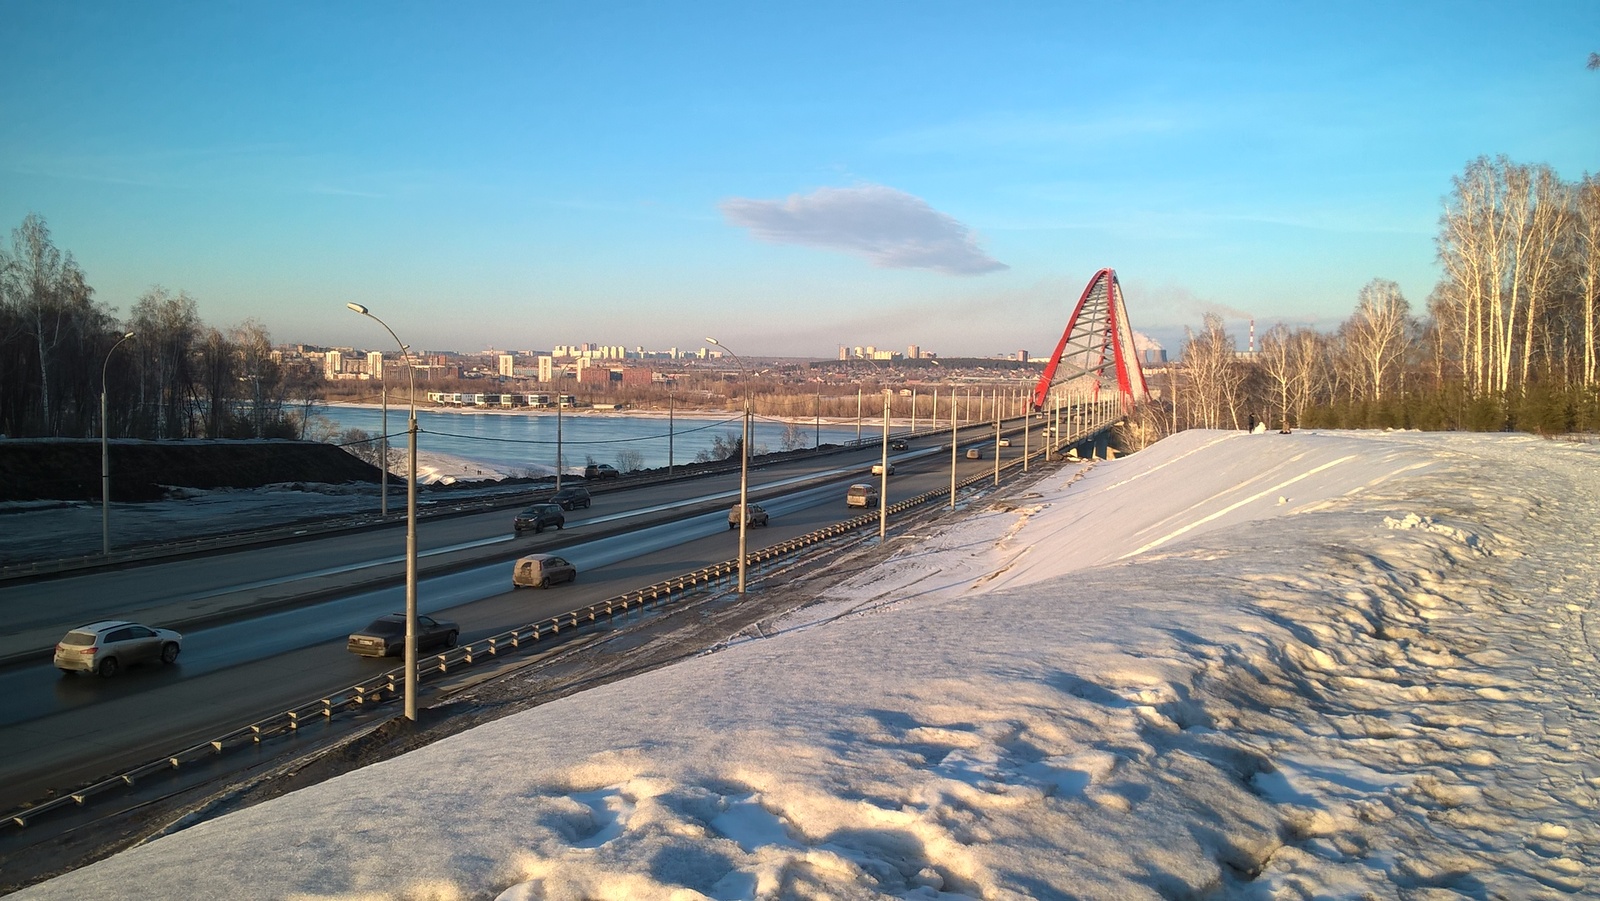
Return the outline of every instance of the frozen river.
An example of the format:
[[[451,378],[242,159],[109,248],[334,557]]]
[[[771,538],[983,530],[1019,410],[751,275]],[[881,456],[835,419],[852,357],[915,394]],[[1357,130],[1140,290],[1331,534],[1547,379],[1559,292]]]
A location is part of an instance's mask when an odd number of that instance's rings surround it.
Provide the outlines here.
[[[555,411],[443,411],[419,409],[419,454],[470,460],[507,475],[540,474],[554,470],[559,442],[562,463],[568,469],[591,462],[612,464],[624,469],[661,467],[691,463],[719,437],[731,445],[740,434],[740,416],[673,416],[616,412],[568,411],[558,417]],[[753,424],[752,450],[758,453],[798,447],[854,442],[858,434],[856,423],[793,421],[757,418]],[[376,436],[384,431],[382,410],[376,407],[331,405],[319,413],[334,423],[339,431],[355,427]],[[404,446],[407,407],[391,404],[386,427],[396,446]],[[863,423],[863,436],[870,438],[882,431],[881,420]]]

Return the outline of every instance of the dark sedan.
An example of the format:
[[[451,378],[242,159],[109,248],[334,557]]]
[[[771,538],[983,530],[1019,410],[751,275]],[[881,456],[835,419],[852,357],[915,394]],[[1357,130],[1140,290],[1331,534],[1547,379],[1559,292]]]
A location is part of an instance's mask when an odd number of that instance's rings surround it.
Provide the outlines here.
[[[551,496],[548,501],[558,505],[564,510],[573,510],[579,507],[588,508],[592,505],[592,497],[586,488],[580,487],[563,488]]]
[[[547,526],[563,530],[565,518],[562,507],[554,503],[533,504],[520,512],[514,519],[514,531],[518,534],[527,531],[542,532]]]
[[[363,656],[375,657],[404,656],[406,620],[405,614],[397,613],[382,616],[363,629],[349,636],[347,648],[350,652]],[[419,652],[436,648],[450,648],[456,645],[460,628],[453,622],[433,619],[419,614],[417,618],[417,647]]]

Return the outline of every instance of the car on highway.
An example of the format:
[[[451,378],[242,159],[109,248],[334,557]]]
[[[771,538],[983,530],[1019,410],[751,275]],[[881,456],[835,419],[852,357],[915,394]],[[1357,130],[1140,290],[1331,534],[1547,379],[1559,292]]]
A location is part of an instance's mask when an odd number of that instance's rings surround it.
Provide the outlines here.
[[[966,458],[975,460],[983,458],[983,448],[975,446],[969,448],[966,453]]]
[[[525,531],[542,532],[547,526],[563,530],[565,519],[563,509],[558,503],[541,503],[531,505],[518,513],[514,519],[514,532],[519,535]]]
[[[769,522],[769,514],[764,508],[754,503],[746,505],[746,521],[749,527],[766,527]],[[738,528],[740,520],[739,512],[740,506],[736,504],[728,511],[728,526],[730,530]]]
[[[608,464],[601,463],[599,464],[590,464],[585,468],[584,477],[587,480],[615,479],[620,477],[620,471]]]
[[[903,451],[908,449],[908,443],[903,439],[894,439],[889,444],[889,449],[895,451]]]
[[[108,620],[83,625],[69,631],[55,647],[53,662],[64,674],[91,672],[105,678],[113,677],[124,667],[142,662],[157,661],[165,665],[175,662],[181,650],[183,636],[176,631],[150,627],[128,621]]]
[[[871,468],[871,474],[876,475],[884,475],[887,468],[887,475],[893,475],[896,470],[892,462],[887,464],[879,463],[873,464]]]
[[[998,446],[1003,447],[1011,447],[1011,440],[1007,437],[1003,437],[998,440]]]
[[[870,484],[858,483],[850,485],[847,491],[846,502],[848,507],[871,507],[879,504],[879,490]]]
[[[570,511],[579,507],[588,508],[592,505],[592,499],[588,489],[581,487],[567,487],[557,492],[550,497],[549,502],[559,505],[564,510]]]
[[[560,582],[571,582],[575,580],[577,573],[576,567],[564,558],[550,554],[535,554],[519,558],[514,565],[513,576],[513,588],[530,587],[546,588]]]
[[[347,650],[361,656],[374,657],[403,656],[405,647],[406,617],[402,612],[381,616],[363,629],[351,634],[347,642]],[[455,622],[434,619],[424,615],[418,615],[416,644],[419,652],[430,649],[455,647],[459,636],[459,628]]]

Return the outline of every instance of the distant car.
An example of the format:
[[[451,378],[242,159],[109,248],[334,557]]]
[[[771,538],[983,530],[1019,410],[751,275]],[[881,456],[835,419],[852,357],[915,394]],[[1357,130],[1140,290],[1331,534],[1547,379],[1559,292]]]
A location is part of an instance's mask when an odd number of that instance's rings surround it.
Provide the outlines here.
[[[402,612],[381,616],[363,629],[351,634],[347,642],[347,650],[361,656],[374,657],[403,656],[405,651],[406,616]],[[456,623],[418,615],[416,643],[418,651],[455,647],[459,634],[459,628]]]
[[[749,527],[766,527],[769,522],[769,514],[759,504],[748,504],[746,508],[747,512],[746,521]],[[740,519],[739,514],[739,505],[735,503],[728,513],[728,525],[730,530],[738,528]]]
[[[620,477],[621,472],[611,465],[610,464],[590,464],[585,468],[584,479],[589,480],[612,479]]]
[[[896,451],[903,451],[908,449],[908,443],[903,439],[894,439],[889,444],[889,449]]]
[[[969,448],[966,453],[966,458],[975,460],[983,458],[983,452],[981,447],[974,446]]]
[[[549,502],[559,505],[563,510],[569,511],[579,507],[588,508],[592,505],[591,495],[585,487],[568,487],[559,491],[550,497]]]
[[[549,554],[536,554],[519,558],[514,565],[513,576],[513,588],[528,587],[548,588],[552,584],[575,581],[577,570],[573,564],[561,557]]]
[[[158,661],[164,665],[175,662],[181,650],[182,635],[175,631],[150,627],[127,621],[109,620],[83,625],[68,632],[55,647],[53,664],[64,673],[92,672],[109,679],[126,666],[147,661]]]
[[[998,446],[1003,447],[1007,447],[1011,446],[1011,441],[1008,437],[1003,437],[998,440]]]
[[[885,464],[881,463],[874,463],[871,468],[871,474],[876,475],[881,475],[885,474]],[[887,474],[893,475],[895,471],[894,463],[887,463]]]
[[[848,507],[871,507],[879,504],[879,493],[877,488],[868,484],[859,483],[850,485],[847,491],[846,503]]]
[[[532,505],[517,514],[514,520],[514,530],[518,535],[525,531],[541,532],[547,527],[552,526],[557,529],[563,529],[565,519],[562,507],[555,503],[542,503]]]

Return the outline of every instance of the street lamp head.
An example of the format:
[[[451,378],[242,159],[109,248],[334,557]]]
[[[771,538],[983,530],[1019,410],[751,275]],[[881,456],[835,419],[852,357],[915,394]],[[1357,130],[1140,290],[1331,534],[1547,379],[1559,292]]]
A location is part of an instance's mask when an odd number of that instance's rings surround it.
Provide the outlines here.
[[[362,315],[370,315],[367,307],[357,303],[349,302],[346,304],[347,308]]]
[[[123,340],[131,339],[131,338],[135,337],[136,333],[132,331],[127,331],[122,337]]]
[[[712,337],[706,337],[705,339],[709,344],[716,345],[720,346],[718,340]]]

